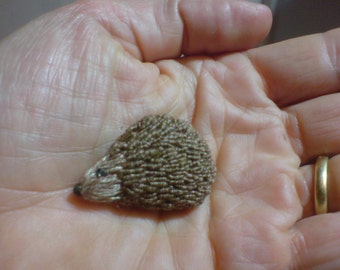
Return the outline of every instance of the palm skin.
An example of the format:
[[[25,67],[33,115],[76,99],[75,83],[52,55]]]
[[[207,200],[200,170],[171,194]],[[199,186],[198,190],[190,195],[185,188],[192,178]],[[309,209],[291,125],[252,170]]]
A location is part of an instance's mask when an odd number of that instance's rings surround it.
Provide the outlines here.
[[[81,1],[45,16],[0,43],[0,172],[0,262],[4,269],[291,269],[335,269],[340,252],[337,225],[340,219],[336,213],[312,217],[311,174],[312,166],[306,164],[319,154],[334,154],[340,151],[340,144],[336,137],[340,131],[336,128],[312,133],[327,107],[333,108],[332,121],[336,121],[340,111],[336,107],[336,94],[326,102],[317,96],[336,92],[340,88],[336,76],[336,53],[340,43],[339,31],[299,39],[246,51],[263,38],[271,25],[268,9],[258,8],[241,1],[202,1],[201,5],[192,5],[193,1],[178,2],[174,1],[124,1]],[[208,142],[216,162],[218,173],[210,196],[197,209],[176,213],[165,213],[124,209],[84,201],[72,195],[72,188],[84,171],[105,153],[110,144],[130,125],[145,115],[166,113],[192,122]],[[226,10],[234,15],[233,27],[239,31],[221,27],[229,21]],[[320,112],[310,121],[308,115],[315,110]],[[315,144],[321,138],[327,142],[326,146]],[[212,9],[201,13],[203,4]],[[330,206],[337,210],[335,197]],[[301,118],[308,123],[301,127]]]

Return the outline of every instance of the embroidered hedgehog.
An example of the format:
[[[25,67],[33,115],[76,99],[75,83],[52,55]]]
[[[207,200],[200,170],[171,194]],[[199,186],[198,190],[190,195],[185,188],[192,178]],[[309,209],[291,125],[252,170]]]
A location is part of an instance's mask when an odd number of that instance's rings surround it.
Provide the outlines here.
[[[112,145],[104,157],[86,172],[81,182],[74,187],[74,193],[82,197],[86,200],[97,202],[112,203],[122,206],[159,210],[180,210],[194,207],[202,203],[204,199],[209,193],[216,174],[216,168],[207,144],[201,136],[188,122],[173,118],[167,115],[151,115],[144,118],[127,129]]]

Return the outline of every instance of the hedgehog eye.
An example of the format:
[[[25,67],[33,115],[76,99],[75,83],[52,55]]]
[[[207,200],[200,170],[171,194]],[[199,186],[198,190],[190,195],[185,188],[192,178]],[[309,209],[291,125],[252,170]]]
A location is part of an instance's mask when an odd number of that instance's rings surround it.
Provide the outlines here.
[[[104,177],[108,175],[106,171],[100,168],[98,168],[95,172],[95,174],[97,178],[102,177]]]

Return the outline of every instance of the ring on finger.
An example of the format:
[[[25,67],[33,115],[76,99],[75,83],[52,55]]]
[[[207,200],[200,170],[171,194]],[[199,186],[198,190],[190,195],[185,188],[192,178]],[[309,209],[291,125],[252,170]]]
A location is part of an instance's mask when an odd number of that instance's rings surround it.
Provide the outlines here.
[[[314,179],[314,196],[315,212],[316,214],[320,214],[327,213],[328,209],[328,162],[329,158],[325,156],[319,156],[315,164]]]

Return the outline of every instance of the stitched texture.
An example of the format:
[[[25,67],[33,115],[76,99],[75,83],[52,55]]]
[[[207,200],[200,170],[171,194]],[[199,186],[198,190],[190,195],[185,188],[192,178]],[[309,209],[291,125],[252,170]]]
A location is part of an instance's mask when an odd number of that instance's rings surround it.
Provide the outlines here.
[[[216,168],[211,156],[208,145],[197,131],[187,122],[164,115],[151,115],[144,118],[127,129],[113,144],[105,156],[86,172],[82,183],[77,184],[74,191],[85,199],[93,201],[110,202],[124,206],[162,210],[177,210],[191,208],[200,204],[209,193],[216,174]]]

